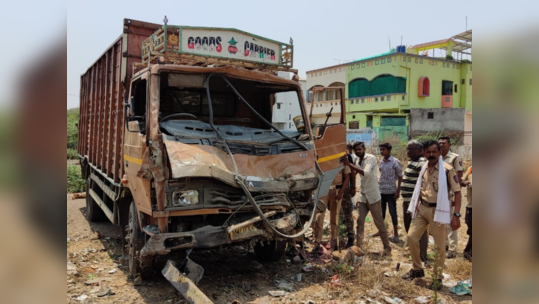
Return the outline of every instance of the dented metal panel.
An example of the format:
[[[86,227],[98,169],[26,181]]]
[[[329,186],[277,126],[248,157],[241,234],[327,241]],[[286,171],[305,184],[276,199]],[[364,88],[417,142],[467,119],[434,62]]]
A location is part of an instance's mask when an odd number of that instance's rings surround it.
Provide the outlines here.
[[[255,156],[239,154],[233,156],[237,165],[238,173],[246,178],[246,184],[251,191],[261,190],[287,192],[293,184],[299,184],[303,181],[315,179],[318,175],[315,167],[316,157],[313,150],[293,153],[264,156]],[[216,147],[196,145],[189,145],[170,140],[164,136],[163,140],[166,146],[172,173],[172,178],[179,179],[193,176],[214,178],[233,186],[238,186],[234,179],[235,173],[235,168],[229,155]]]

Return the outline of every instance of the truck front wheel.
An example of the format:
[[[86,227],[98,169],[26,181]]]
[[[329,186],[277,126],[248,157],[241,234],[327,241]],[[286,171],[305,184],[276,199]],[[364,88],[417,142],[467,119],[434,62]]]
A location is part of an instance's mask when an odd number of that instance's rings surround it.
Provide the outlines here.
[[[260,261],[267,262],[274,262],[279,260],[284,254],[286,250],[287,246],[287,241],[281,241],[273,240],[275,241],[263,242],[265,243],[259,242],[255,245],[254,250],[257,257]]]
[[[127,245],[126,246],[129,256],[129,273],[131,278],[135,278],[138,274],[143,278],[151,276],[153,270],[152,265],[153,257],[141,257],[140,253],[146,242],[146,234],[141,231],[137,209],[134,202],[132,202],[129,209],[128,225],[126,227],[126,236],[125,240]]]
[[[104,213],[97,203],[94,200],[90,194],[90,189],[92,189],[92,181],[89,177],[87,180],[86,191],[86,215],[87,219],[91,222],[95,222],[103,219],[104,217]],[[96,191],[95,188],[94,191]]]

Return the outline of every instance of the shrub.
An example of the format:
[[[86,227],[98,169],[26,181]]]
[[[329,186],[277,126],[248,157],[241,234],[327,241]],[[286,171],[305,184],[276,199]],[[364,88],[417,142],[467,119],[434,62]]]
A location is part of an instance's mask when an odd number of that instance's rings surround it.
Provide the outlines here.
[[[446,58],[446,60],[454,60],[454,57],[451,55],[447,55]]]
[[[433,132],[419,136],[413,138],[413,140],[416,140],[422,143],[427,142],[425,141],[431,140],[438,141],[439,138],[445,135],[443,132]],[[460,138],[456,138],[452,137],[451,140],[451,145],[456,146],[457,146],[459,141],[460,141]]]
[[[78,123],[79,117],[79,108],[75,108],[71,109],[67,109],[67,148],[74,149],[76,149],[78,140],[78,129],[76,125]]]
[[[67,166],[67,193],[77,193],[86,191],[86,182],[82,179],[80,166],[69,164]]]
[[[67,151],[67,160],[73,160],[78,159],[78,152],[76,150],[68,148]]]

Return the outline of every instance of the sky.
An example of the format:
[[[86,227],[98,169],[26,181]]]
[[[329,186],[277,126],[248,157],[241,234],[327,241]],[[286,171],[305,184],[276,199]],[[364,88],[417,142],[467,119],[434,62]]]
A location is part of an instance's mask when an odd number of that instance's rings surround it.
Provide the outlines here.
[[[20,26],[24,34],[12,38],[22,46],[30,39],[33,45],[51,46],[67,34],[67,108],[78,107],[80,76],[122,32],[123,19],[127,18],[161,24],[166,14],[171,25],[207,26],[235,28],[283,42],[294,39],[294,67],[303,78],[307,71],[387,52],[389,48],[389,38],[393,47],[399,44],[402,36],[405,45],[412,45],[447,38],[466,30],[466,16],[468,16],[468,28],[473,29],[476,36],[481,33],[491,33],[510,24],[521,24],[528,20],[535,20],[538,5],[533,2],[517,0],[509,2],[456,0],[450,2],[434,1],[391,1],[385,0],[371,1],[345,0],[321,1],[280,1],[225,1],[219,0],[187,1],[181,0],[152,2],[135,0],[129,1],[72,1],[66,2],[51,0],[44,2],[32,3],[32,9],[28,11],[28,1],[11,2],[12,9],[3,9],[0,13],[0,21],[6,27],[15,25]],[[0,58],[9,58],[6,70],[14,69],[19,61],[35,57],[36,49],[24,48],[15,54],[10,48],[1,47]],[[16,77],[0,73],[0,103],[13,100]],[[13,13],[22,9],[23,14]],[[480,28],[473,28],[478,23]]]

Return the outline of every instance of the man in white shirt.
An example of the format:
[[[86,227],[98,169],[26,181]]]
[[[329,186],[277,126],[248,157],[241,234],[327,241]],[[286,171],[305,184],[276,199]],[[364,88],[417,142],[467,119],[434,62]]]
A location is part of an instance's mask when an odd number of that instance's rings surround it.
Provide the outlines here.
[[[358,158],[354,164],[350,163],[346,156],[343,163],[351,168],[353,177],[359,173],[361,176],[361,189],[360,198],[357,204],[357,208],[359,212],[359,216],[357,226],[357,246],[361,248],[364,235],[364,228],[365,220],[369,212],[370,212],[374,222],[379,232],[383,243],[385,255],[390,255],[391,249],[386,226],[382,217],[381,196],[379,187],[377,169],[378,169],[376,157],[371,154],[367,154],[365,144],[360,141],[353,146],[355,153]]]

